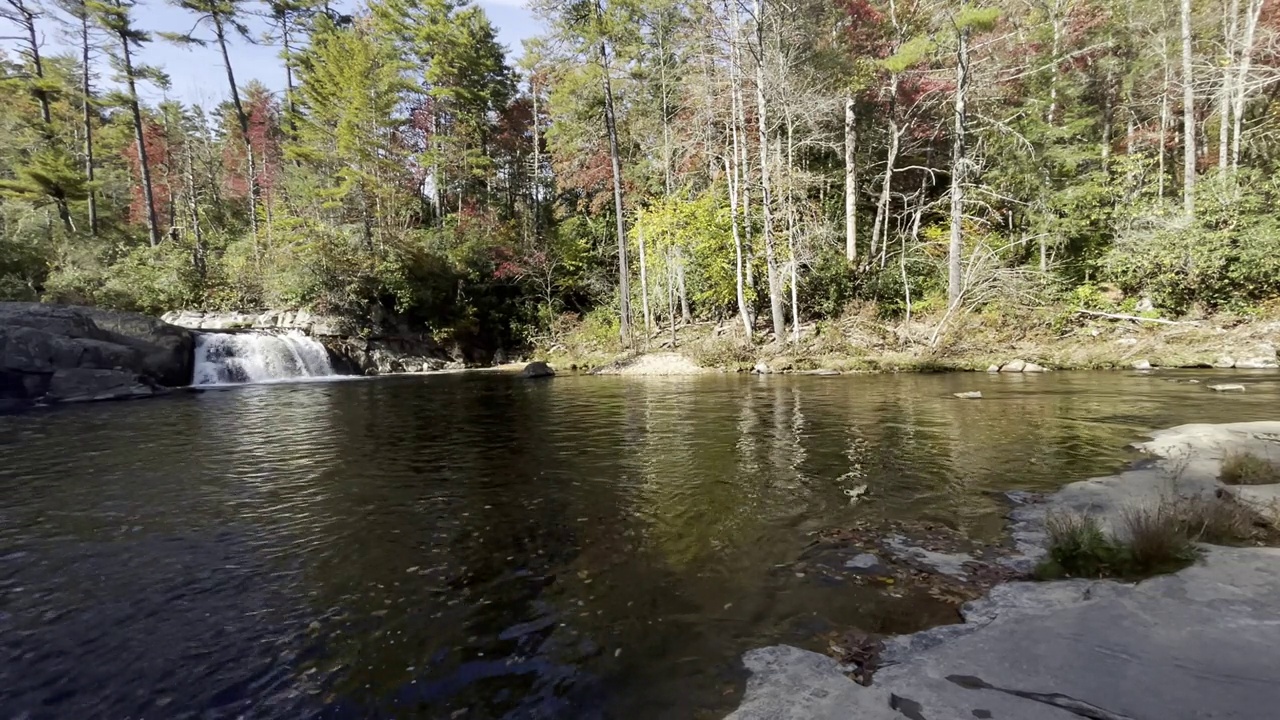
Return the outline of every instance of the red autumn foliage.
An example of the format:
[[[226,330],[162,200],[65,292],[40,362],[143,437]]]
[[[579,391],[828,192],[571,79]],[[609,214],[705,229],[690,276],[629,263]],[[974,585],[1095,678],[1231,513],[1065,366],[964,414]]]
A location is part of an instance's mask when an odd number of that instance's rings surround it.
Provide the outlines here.
[[[249,145],[253,149],[259,189],[264,202],[270,201],[281,174],[282,150],[281,146],[280,107],[278,101],[264,88],[252,86],[247,89],[244,103],[249,122]],[[238,125],[233,118],[232,142],[225,143],[223,149],[223,185],[230,197],[244,199],[248,197],[247,157]]]

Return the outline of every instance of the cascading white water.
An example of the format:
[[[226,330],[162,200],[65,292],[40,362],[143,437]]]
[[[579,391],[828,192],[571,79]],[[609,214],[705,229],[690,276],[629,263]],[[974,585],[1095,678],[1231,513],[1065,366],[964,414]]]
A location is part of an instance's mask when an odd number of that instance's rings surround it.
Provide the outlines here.
[[[327,351],[321,343],[300,333],[272,334],[250,332],[236,333],[211,333],[202,333],[197,336],[194,351],[193,385],[209,385],[262,382],[302,378],[330,376],[335,374]]]

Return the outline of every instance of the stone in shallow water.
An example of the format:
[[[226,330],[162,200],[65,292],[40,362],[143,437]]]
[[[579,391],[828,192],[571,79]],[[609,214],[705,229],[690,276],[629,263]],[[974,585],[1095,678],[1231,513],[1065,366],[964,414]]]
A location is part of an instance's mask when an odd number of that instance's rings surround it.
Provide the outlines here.
[[[1023,373],[1042,373],[1047,371],[1046,367],[1033,363],[1026,363],[1023,369]]]
[[[555,371],[547,363],[538,361],[527,364],[519,375],[523,378],[535,378],[554,377]]]
[[[1135,370],[1144,371],[1148,371],[1152,369],[1151,363],[1148,360],[1145,359],[1134,362],[1131,367]]]
[[[1245,386],[1241,384],[1217,384],[1213,385],[1209,385],[1208,388],[1216,392],[1245,392],[1246,390]]]
[[[962,399],[981,399],[983,396],[980,391],[965,391],[952,394],[956,397]]]
[[[1014,373],[1019,372],[1023,372],[1027,364],[1026,361],[1020,359],[1016,359],[1007,363],[1000,368],[1000,372]]]
[[[867,570],[880,566],[881,562],[877,556],[870,553],[861,553],[846,561],[844,565],[846,569]]]

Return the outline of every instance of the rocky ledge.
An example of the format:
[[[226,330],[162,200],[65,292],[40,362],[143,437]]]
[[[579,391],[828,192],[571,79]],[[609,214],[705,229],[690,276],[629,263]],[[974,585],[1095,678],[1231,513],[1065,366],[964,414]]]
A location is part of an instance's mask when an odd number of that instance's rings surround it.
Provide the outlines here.
[[[849,678],[850,668],[826,656],[785,645],[749,651],[743,659],[751,674],[744,702],[728,717],[735,720],[951,720],[974,718],[1017,720],[1136,720],[1140,718],[1260,718],[1273,716],[1280,655],[1280,549],[1204,546],[1201,561],[1181,571],[1134,584],[1109,581],[1012,582],[995,586],[986,596],[963,606],[963,624],[944,626],[887,640],[871,685],[859,685]],[[1021,555],[1010,562],[1027,567],[1044,554],[1044,519],[1054,511],[1087,512],[1105,526],[1117,524],[1126,508],[1170,497],[1231,493],[1264,513],[1276,510],[1268,501],[1280,495],[1280,486],[1227,487],[1218,480],[1222,460],[1229,452],[1275,451],[1280,440],[1280,422],[1188,425],[1157,433],[1138,447],[1156,456],[1156,462],[1125,473],[1074,483],[1041,501],[1019,505],[1013,514],[1013,536]]]
[[[84,307],[33,303],[0,303],[0,406],[19,406],[34,403],[133,398],[152,395],[166,387],[185,386],[191,382],[193,339],[189,331],[145,315]]]

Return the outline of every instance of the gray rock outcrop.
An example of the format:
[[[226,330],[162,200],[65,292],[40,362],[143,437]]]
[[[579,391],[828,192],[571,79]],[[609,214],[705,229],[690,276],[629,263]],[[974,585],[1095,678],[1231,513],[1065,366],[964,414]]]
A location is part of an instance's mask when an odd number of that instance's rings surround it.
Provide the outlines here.
[[[193,338],[189,331],[142,314],[110,311],[86,307],[29,303],[0,303],[0,399],[22,402],[43,400],[64,401],[148,396],[161,386],[182,386],[191,383]]]
[[[553,377],[557,373],[547,363],[540,361],[536,361],[528,364],[523,368],[519,374],[520,377],[529,379],[538,378]]]

